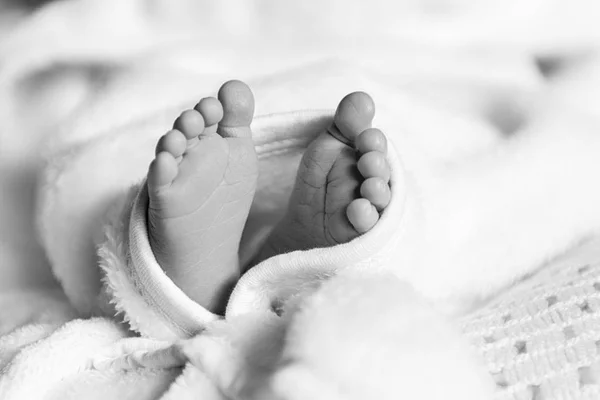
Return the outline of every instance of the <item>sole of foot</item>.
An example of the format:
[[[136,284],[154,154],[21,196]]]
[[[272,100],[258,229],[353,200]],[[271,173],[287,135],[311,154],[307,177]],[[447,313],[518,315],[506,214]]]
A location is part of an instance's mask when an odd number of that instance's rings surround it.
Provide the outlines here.
[[[386,157],[387,149],[387,137],[378,129],[371,127],[375,111],[374,101],[364,92],[354,92],[343,98],[337,108],[332,125],[318,136],[307,148],[302,158],[286,215],[273,231],[257,261],[261,261],[271,256],[285,252],[332,246],[347,242],[371,230],[379,220],[381,212],[387,207],[391,199],[390,182],[390,167]]]
[[[185,111],[176,120],[172,129],[159,139],[156,148],[156,156],[149,168],[147,179],[149,198],[148,218],[149,240],[156,259],[168,276],[189,296],[201,305],[215,312],[222,312],[229,292],[240,275],[238,253],[241,236],[255,192],[258,173],[258,164],[250,128],[254,110],[254,99],[249,87],[239,81],[229,81],[220,88],[218,98],[204,98],[193,109]]]

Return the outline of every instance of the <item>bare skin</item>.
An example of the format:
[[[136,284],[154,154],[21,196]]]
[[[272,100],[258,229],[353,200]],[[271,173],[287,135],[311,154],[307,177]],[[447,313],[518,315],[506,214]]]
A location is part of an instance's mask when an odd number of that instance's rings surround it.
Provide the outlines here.
[[[347,242],[368,231],[378,222],[380,213],[389,203],[391,194],[389,186],[390,170],[386,157],[387,139],[381,131],[370,127],[376,109],[372,100],[366,93],[356,92],[348,95],[339,103],[332,125],[312,142],[305,152],[300,165],[287,213],[268,239],[258,258],[261,261],[274,255],[290,251],[332,246]]]
[[[250,89],[240,81],[229,81],[222,86],[217,98],[202,99],[194,109],[185,111],[174,123],[174,128],[160,139],[156,148],[156,157],[149,169],[147,182],[150,200],[148,214],[150,244],[157,260],[170,278],[196,302],[214,312],[222,312],[231,289],[240,275],[238,253],[241,236],[255,192],[258,173],[258,163],[249,127],[253,117],[254,100]],[[304,154],[286,216],[274,230],[259,255],[257,262],[283,252],[329,246],[347,242],[368,231],[377,223],[380,213],[390,202],[389,165],[386,160],[387,141],[382,131],[370,128],[374,112],[373,100],[365,93],[357,92],[347,96],[340,102],[332,126],[313,141]]]
[[[174,123],[174,128],[159,140],[156,150],[157,155],[148,172],[149,204],[148,214],[150,243],[157,260],[171,279],[196,302],[216,312],[221,312],[231,288],[240,275],[238,256],[239,242],[254,195],[258,173],[258,164],[249,126],[253,118],[254,104],[252,93],[246,85],[238,81],[231,81],[223,85],[217,98],[207,98],[200,101],[194,110],[185,111]]]

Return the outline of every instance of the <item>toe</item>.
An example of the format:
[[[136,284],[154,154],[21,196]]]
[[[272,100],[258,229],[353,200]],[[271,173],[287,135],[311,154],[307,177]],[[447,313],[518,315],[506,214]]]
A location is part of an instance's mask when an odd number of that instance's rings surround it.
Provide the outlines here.
[[[365,179],[374,177],[378,177],[382,179],[386,182],[388,182],[390,178],[390,170],[389,165],[383,153],[376,151],[371,151],[361,156],[357,163],[358,170]]]
[[[174,157],[169,152],[160,152],[150,165],[147,179],[149,191],[156,191],[167,185],[170,185],[177,175],[178,169],[178,164]]]
[[[384,134],[379,129],[375,128],[370,128],[360,133],[356,139],[355,144],[356,150],[363,154],[373,151],[378,151],[384,154],[387,154],[387,140]]]
[[[383,210],[389,203],[391,198],[391,194],[389,186],[382,178],[378,177],[373,177],[368,179],[363,182],[360,188],[360,193],[363,198],[367,199],[370,203],[374,205],[378,211]]]
[[[218,97],[223,109],[223,117],[219,124],[218,133],[225,137],[249,137],[251,134],[249,127],[252,121],[254,110],[254,97],[249,87],[241,81],[234,80],[225,83],[219,91]]]
[[[191,140],[198,137],[203,131],[205,126],[204,120],[201,114],[194,110],[186,110],[175,120],[173,128],[178,130],[182,132],[188,140]]]
[[[367,199],[361,198],[362,199],[357,199],[351,202],[348,207],[346,212],[348,219],[354,228],[359,234],[363,234],[373,228],[379,219],[379,214],[374,206]]]
[[[363,92],[354,92],[344,97],[338,106],[334,118],[334,123],[330,129],[330,133],[342,141],[349,145],[353,145],[358,135],[370,127],[375,113],[375,107],[372,98],[367,94]]]
[[[203,99],[193,108],[201,114],[204,120],[205,128],[205,134],[211,134],[216,133],[216,124],[222,120],[223,116],[223,108],[220,102],[216,98],[212,97],[203,98]]]
[[[158,142],[156,147],[155,156],[162,152],[168,152],[175,158],[182,156],[185,151],[186,147],[186,138],[183,133],[178,130],[171,130],[161,137]]]

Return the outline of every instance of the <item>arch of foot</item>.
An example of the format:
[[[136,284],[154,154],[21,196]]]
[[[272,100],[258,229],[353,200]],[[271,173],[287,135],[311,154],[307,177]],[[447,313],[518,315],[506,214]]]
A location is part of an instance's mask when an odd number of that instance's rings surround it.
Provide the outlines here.
[[[388,144],[387,158],[390,168],[390,192],[393,199],[381,214],[377,224],[367,232],[348,242],[329,247],[297,251],[272,256],[245,272],[231,294],[225,314],[230,317],[265,308],[277,312],[285,308],[288,300],[295,300],[315,290],[326,280],[346,269],[377,271],[392,268],[389,261],[394,259],[398,244],[407,229],[398,221],[406,221],[416,215],[417,201],[406,194],[403,167],[394,144],[391,140]],[[293,158],[295,153],[302,154],[306,146],[314,137],[314,132],[320,132],[331,124],[332,113],[328,111],[306,110],[290,113],[255,118],[253,128],[255,132],[260,132],[256,145],[261,170],[273,169],[273,165],[290,164],[277,162],[277,157]],[[287,187],[288,192],[274,193],[273,179],[265,179],[266,173],[260,175],[252,212],[262,216],[276,208],[273,204],[279,202],[286,204],[292,187]],[[297,162],[290,171],[279,171],[275,179],[287,178],[296,173]],[[250,225],[246,225],[245,231],[254,233],[261,228]],[[286,125],[285,136],[281,135],[280,125]],[[262,242],[248,243],[260,248],[264,241],[264,237]],[[242,245],[242,253],[247,250]]]
[[[595,399],[600,398],[600,264],[584,264],[574,263],[565,268],[564,265],[530,278],[490,305],[463,319],[462,324],[464,331],[486,362],[497,387],[495,400],[524,400]]]
[[[192,335],[221,317],[195,303],[172,281],[167,277],[155,258],[149,242],[146,216],[148,207],[147,185],[142,184],[133,188],[106,214],[104,239],[99,245],[102,269],[107,277],[107,289],[118,310],[124,313],[131,327],[145,335],[168,340]],[[375,227],[351,242],[328,248],[320,248],[283,254],[268,259],[246,272],[238,282],[230,297],[226,313],[229,317],[248,312],[281,309],[287,300],[307,291],[314,290],[321,282],[342,269],[353,268],[383,268],[392,255],[403,229],[398,229],[398,221],[404,220],[408,208],[414,206],[403,189],[403,170],[396,150],[389,150],[388,157],[392,173],[390,178],[391,194],[394,199],[386,208]],[[255,239],[241,245],[243,263],[253,259],[265,238],[264,232],[279,218],[292,188],[286,184],[295,173],[300,154],[315,135],[331,124],[332,112],[313,110],[266,116],[254,120],[253,129],[258,133],[255,141],[262,171],[271,172],[262,175],[253,211],[258,217],[245,226],[245,236]],[[275,217],[265,220],[264,216],[271,214]],[[286,164],[285,168],[272,168]]]

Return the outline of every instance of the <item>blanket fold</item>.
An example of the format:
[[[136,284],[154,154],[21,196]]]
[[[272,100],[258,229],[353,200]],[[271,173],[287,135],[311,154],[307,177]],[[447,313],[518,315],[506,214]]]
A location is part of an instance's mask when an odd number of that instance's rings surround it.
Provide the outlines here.
[[[131,327],[148,336],[164,339],[176,337],[190,337],[204,329],[206,325],[220,318],[189,299],[165,274],[154,257],[149,243],[146,216],[148,204],[147,186],[143,183],[130,189],[127,200],[118,202],[123,208],[108,219],[105,231],[105,240],[99,247],[100,264],[103,270],[105,285],[117,310],[123,312]],[[342,270],[350,268],[377,270],[385,268],[385,263],[403,230],[398,228],[407,205],[404,173],[393,145],[390,144],[389,155],[391,174],[392,201],[373,230],[349,243],[332,247],[283,254],[264,261],[246,272],[234,289],[227,307],[226,317],[252,312],[273,310],[281,307],[287,300],[307,291],[315,290],[322,282]],[[250,259],[260,248],[269,228],[264,221],[276,221],[279,211],[271,211],[275,216],[268,216],[269,211],[284,209],[288,195],[285,191],[294,178],[296,160],[304,148],[331,120],[331,112],[305,111],[258,117],[253,127],[262,172],[257,197],[245,234],[249,238],[243,244],[241,253],[250,255],[242,258]],[[271,177],[287,169],[286,176],[278,178]],[[267,216],[259,221],[252,218],[255,214]],[[261,198],[268,199],[267,207],[262,205]],[[122,221],[129,214],[129,222]],[[276,185],[282,181],[283,189]]]
[[[479,201],[467,191],[450,203],[443,190],[421,190],[440,178],[439,171],[496,151],[508,137],[580,129],[570,118],[560,127],[534,109],[546,107],[539,98],[558,97],[565,102],[544,112],[562,116],[563,106],[579,108],[597,117],[598,77],[598,34],[599,7],[596,0],[483,2],[446,1],[442,10],[422,1],[361,3],[330,1],[293,5],[201,2],[133,1],[53,1],[0,45],[0,104],[2,172],[20,170],[42,148],[47,161],[39,183],[37,216],[39,237],[66,298],[34,289],[25,293],[3,293],[0,346],[0,399],[166,399],[340,399],[485,400],[592,399],[600,395],[599,243],[593,242],[518,284],[455,321],[443,314],[446,299],[464,277],[440,279],[418,264],[417,253],[433,254],[437,265],[461,264],[473,269],[488,261],[503,269],[503,259],[485,247],[522,251],[496,245],[511,241],[526,244],[532,236],[509,233],[499,237],[475,230],[458,254],[449,251],[473,219],[480,215],[466,207],[456,220],[451,218],[464,198]],[[261,168],[258,192],[240,247],[241,264],[248,265],[284,211],[302,149],[331,121],[331,112],[305,110],[334,107],[342,96],[357,89],[370,93],[378,106],[375,124],[390,137],[393,201],[373,231],[343,246],[277,255],[246,272],[233,291],[224,317],[213,315],[187,298],[163,273],[151,254],[146,234],[144,177],[157,141],[178,114],[230,78],[243,79],[254,89],[258,117],[252,125]],[[0,266],[13,265],[13,221],[30,219],[11,214],[0,231]],[[428,219],[443,222],[419,231],[417,202],[424,200],[440,206]],[[9,205],[8,212],[31,213],[31,209]],[[434,241],[418,242],[439,231]]]

